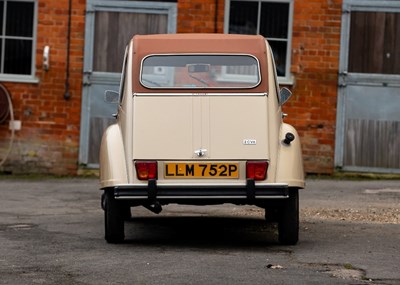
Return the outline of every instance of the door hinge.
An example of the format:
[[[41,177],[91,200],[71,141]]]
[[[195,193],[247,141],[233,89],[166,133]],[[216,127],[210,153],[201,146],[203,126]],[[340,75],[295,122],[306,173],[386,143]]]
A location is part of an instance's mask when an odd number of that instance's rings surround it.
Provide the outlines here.
[[[348,72],[346,71],[341,71],[343,72],[339,72],[339,79],[338,86],[341,87],[346,87],[347,85],[346,78],[348,74]]]
[[[90,75],[91,77],[92,72],[90,71],[84,71],[83,74],[83,83],[82,81],[83,86],[90,86],[91,84]]]

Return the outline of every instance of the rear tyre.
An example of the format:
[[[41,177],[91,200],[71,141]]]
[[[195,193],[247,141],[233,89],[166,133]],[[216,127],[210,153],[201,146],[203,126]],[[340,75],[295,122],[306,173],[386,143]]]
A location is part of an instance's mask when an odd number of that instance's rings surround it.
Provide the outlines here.
[[[266,222],[270,223],[274,223],[279,221],[280,209],[280,208],[275,205],[271,205],[266,208],[265,209],[265,218]]]
[[[124,206],[122,210],[123,212],[123,216],[125,221],[130,220],[132,217],[131,210],[130,206]]]
[[[123,207],[115,200],[113,190],[105,190],[104,197],[104,209],[105,217],[104,215],[105,229],[105,240],[109,243],[119,243],[123,242],[124,238],[124,214]]]
[[[283,201],[280,211],[280,215],[278,224],[279,238],[279,242],[284,245],[293,245],[297,244],[299,237],[299,202],[298,189],[290,189],[289,198]]]

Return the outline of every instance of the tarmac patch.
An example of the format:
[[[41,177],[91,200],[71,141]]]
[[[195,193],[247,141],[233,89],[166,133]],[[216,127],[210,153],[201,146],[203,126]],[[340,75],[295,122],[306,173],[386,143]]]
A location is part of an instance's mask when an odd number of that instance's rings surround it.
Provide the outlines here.
[[[14,225],[10,225],[6,226],[6,229],[17,230],[29,230],[33,228],[34,226],[30,224],[12,224]]]
[[[382,188],[384,189],[368,189],[364,191],[364,193],[369,194],[382,194],[393,193],[400,194],[400,189],[386,188]]]

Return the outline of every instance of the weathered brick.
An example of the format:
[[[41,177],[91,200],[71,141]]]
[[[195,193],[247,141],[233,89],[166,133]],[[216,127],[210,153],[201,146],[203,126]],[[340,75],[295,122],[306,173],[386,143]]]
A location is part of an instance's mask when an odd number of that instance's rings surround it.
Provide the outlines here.
[[[78,30],[74,35],[72,43],[74,50],[70,55],[71,62],[81,62],[69,71],[74,79],[74,83],[71,87],[71,92],[79,95],[72,99],[76,101],[79,111],[76,106],[66,104],[63,98],[65,74],[68,14],[68,0],[40,0],[38,4],[38,13],[36,61],[35,65],[37,70],[36,76],[41,81],[37,84],[2,82],[12,95],[15,119],[22,121],[22,129],[17,132],[16,138],[18,143],[14,144],[14,149],[5,167],[15,173],[33,173],[76,174],[77,168],[79,137],[76,133],[79,128],[80,120],[75,120],[74,135],[68,137],[67,122],[69,112],[73,110],[74,115],[80,112],[82,69],[84,38],[84,20],[85,0],[73,1],[73,29]],[[42,70],[43,49],[46,44],[51,46],[50,62],[50,69],[47,73]],[[8,129],[0,128],[0,139],[7,138]],[[72,146],[74,156],[71,160],[71,151],[63,146],[67,143]],[[63,158],[69,156],[67,160]],[[79,34],[80,38],[75,37]]]
[[[38,16],[36,62],[36,77],[40,79],[40,84],[2,82],[12,95],[16,120],[22,120],[22,130],[17,132],[17,144],[7,165],[8,169],[18,173],[29,172],[63,174],[75,174],[77,170],[80,125],[85,17],[86,0],[73,0],[72,13],[70,64],[70,91],[72,98],[67,103],[64,99],[66,59],[68,12],[68,0],[39,0],[38,5],[39,11]],[[312,173],[331,173],[333,169],[334,143],[335,135],[338,70],[340,42],[341,10],[342,0],[295,0],[294,7],[291,71],[295,79],[295,85],[289,87],[294,91],[294,96],[283,108],[289,115],[286,121],[293,124],[299,131],[303,144],[304,161],[306,171]],[[182,33],[195,32],[201,33],[208,32],[224,33],[224,20],[225,4],[222,0],[183,0],[178,0],[177,31]],[[51,45],[51,69],[46,72],[42,70],[43,49],[45,45]],[[3,123],[0,127],[0,141],[6,141],[9,135],[9,129]]]

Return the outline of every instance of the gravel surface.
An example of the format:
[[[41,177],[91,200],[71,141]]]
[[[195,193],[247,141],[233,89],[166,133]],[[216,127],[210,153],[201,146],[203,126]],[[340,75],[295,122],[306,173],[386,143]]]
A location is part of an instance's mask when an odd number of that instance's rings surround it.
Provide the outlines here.
[[[308,180],[306,189],[300,191],[300,218],[302,222],[327,221],[341,221],[362,223],[383,224],[400,224],[400,181],[396,180],[389,181],[379,180],[344,181],[328,180]],[[263,209],[252,207],[239,207],[237,213],[239,215],[259,217],[263,217],[264,213]]]
[[[322,220],[341,221],[365,223],[392,224],[400,224],[400,208],[382,208],[370,207],[363,209],[347,208],[343,209],[337,208],[321,208],[317,207],[313,208],[307,207],[300,208],[300,219],[305,222],[309,221]],[[240,209],[235,213],[239,216],[247,216],[262,217],[264,214],[264,210],[256,208],[247,208],[245,209]]]
[[[364,209],[359,209],[349,208],[343,209],[327,208],[329,209],[321,208],[307,208],[301,208],[301,220],[312,220],[316,219],[321,220],[338,220],[354,222],[369,223],[399,224],[400,224],[400,208],[384,208],[368,207]]]

